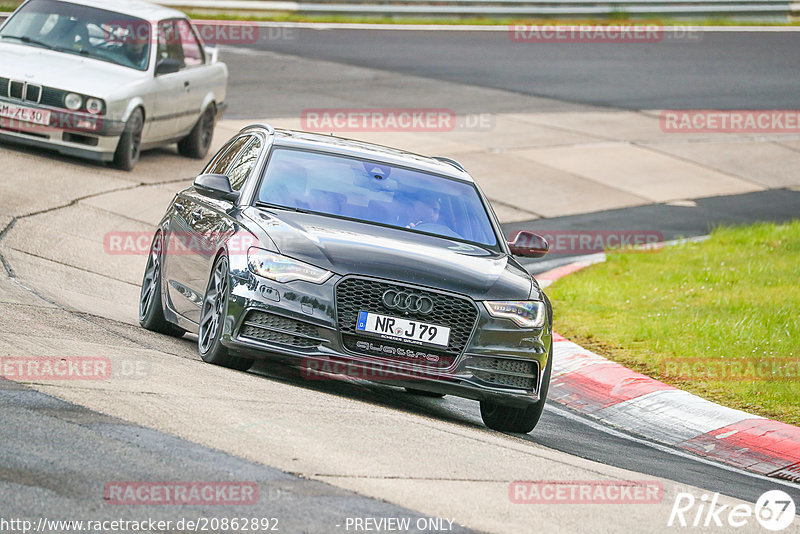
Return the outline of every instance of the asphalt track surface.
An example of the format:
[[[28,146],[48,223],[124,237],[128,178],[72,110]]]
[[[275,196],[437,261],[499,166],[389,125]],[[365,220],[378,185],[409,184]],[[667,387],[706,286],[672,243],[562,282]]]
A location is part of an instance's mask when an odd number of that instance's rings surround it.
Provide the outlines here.
[[[502,225],[506,234],[519,230],[531,230],[543,233],[555,230],[565,234],[585,232],[600,228],[611,231],[655,231],[666,241],[703,236],[708,234],[717,226],[743,225],[764,222],[782,223],[797,219],[800,215],[800,191],[785,189],[774,189],[761,192],[698,199],[688,204],[676,205],[661,203],[599,212],[510,223]],[[530,272],[536,274],[579,259],[581,255],[593,254],[593,250],[577,253],[549,254],[542,259],[522,260]]]
[[[0,515],[3,519],[41,517],[52,520],[64,518],[79,521],[141,521],[146,518],[177,523],[183,519],[196,521],[200,518],[257,518],[267,520],[281,532],[302,532],[325,533],[345,525],[346,517],[409,517],[412,525],[427,517],[414,511],[366,497],[321,482],[309,480],[272,468],[77,406],[5,380],[0,380],[0,444],[0,494],[3,498]],[[162,481],[175,480],[233,482],[245,480],[257,484],[260,490],[258,502],[248,506],[209,506],[197,505],[173,506],[108,506],[102,498],[105,484],[139,480]],[[471,532],[463,527],[453,523],[453,532]]]
[[[254,48],[476,86],[507,90],[523,94],[557,99],[565,103],[587,104],[626,109],[799,109],[800,105],[800,32],[705,32],[678,39],[666,33],[663,42],[645,43],[626,43],[512,42],[507,31],[415,31],[325,30],[293,28],[289,34],[276,33],[275,37],[250,46]],[[268,102],[253,101],[251,105],[257,109]],[[492,103],[486,103],[487,109],[474,109],[475,113],[491,110]]]
[[[265,49],[471,84],[494,87],[577,102],[625,107],[691,107],[790,108],[799,106],[800,56],[775,50],[794,50],[800,42],[798,34],[753,35],[719,34],[704,37],[705,53],[682,43],[650,49],[645,45],[510,45],[507,35],[421,32],[412,39],[404,32],[298,30],[297,40],[264,44]],[[5,381],[0,381],[0,486],[4,515],[39,516],[43,507],[59,515],[70,515],[78,507],[97,520],[102,506],[87,507],[86,503],[107,480],[167,480],[181,477],[188,480],[249,479],[286,493],[257,513],[288,518],[285,531],[324,532],[338,516],[398,516],[419,517],[417,513],[315,481],[311,481],[94,412]],[[593,422],[557,406],[550,406],[536,430],[522,439],[572,455],[714,491],[751,502],[766,490],[781,488],[800,503],[800,488],[727,468],[664,447],[656,446]],[[796,218],[799,192],[780,191],[697,201],[697,207],[656,205],[508,225],[505,229],[589,228],[601,222],[604,228],[642,228],[644,222],[656,224],[666,238],[706,234],[715,224]],[[272,366],[261,366],[254,371],[268,379],[399,409],[471,426],[481,425],[474,403],[450,397],[440,400],[413,397],[393,387],[338,382],[312,383],[297,380]],[[268,103],[253,96],[251,101],[237,100],[232,112],[245,109],[250,116],[269,115]],[[647,63],[652,73],[638,82],[612,83],[636,72]],[[578,83],[582,68],[599,69],[583,76],[605,80],[593,86]],[[227,58],[233,74],[247,65],[236,58]],[[67,448],[55,444],[78,444]]]

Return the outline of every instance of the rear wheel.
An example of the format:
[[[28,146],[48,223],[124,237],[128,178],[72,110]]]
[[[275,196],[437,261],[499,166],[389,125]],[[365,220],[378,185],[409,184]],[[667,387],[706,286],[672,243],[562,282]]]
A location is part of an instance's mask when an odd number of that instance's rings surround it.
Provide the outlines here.
[[[505,432],[527,433],[533,430],[537,424],[543,412],[549,387],[553,357],[551,340],[549,355],[544,374],[540,394],[540,400],[535,403],[523,408],[504,405],[493,401],[480,401],[481,416],[486,426],[492,429]]]
[[[186,331],[168,322],[164,317],[161,294],[161,264],[163,245],[163,236],[159,230],[152,241],[141,289],[139,307],[139,322],[141,326],[149,330],[178,337],[183,335]]]
[[[119,140],[114,156],[114,163],[119,169],[129,171],[133,169],[138,161],[140,156],[144,119],[142,110],[138,108],[133,111],[126,124],[123,132]]]
[[[192,158],[199,159],[203,158],[207,155],[213,136],[215,118],[215,114],[212,106],[209,106],[200,117],[191,132],[184,138],[178,142],[178,150],[181,155]]]
[[[211,274],[203,301],[198,336],[198,348],[202,359],[206,362],[242,371],[248,370],[253,364],[253,360],[231,355],[228,350],[221,342],[222,332],[225,318],[227,314],[227,302],[229,278],[228,258],[222,254],[215,262]]]

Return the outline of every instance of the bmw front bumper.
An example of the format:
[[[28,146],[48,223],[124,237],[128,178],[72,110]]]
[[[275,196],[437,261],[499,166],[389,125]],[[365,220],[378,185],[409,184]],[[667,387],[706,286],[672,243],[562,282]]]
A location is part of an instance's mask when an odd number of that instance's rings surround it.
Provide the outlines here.
[[[9,142],[57,150],[61,154],[80,157],[98,161],[111,161],[125,126],[124,121],[114,120],[81,112],[72,112],[67,110],[40,105],[27,101],[19,101],[0,97],[0,107],[7,105],[36,109],[50,114],[49,124],[38,124],[5,117],[0,118],[0,139]]]

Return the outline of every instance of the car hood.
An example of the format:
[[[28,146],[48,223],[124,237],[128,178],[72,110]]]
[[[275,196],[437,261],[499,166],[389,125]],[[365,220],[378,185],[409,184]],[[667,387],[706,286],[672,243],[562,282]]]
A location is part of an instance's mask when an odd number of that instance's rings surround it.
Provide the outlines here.
[[[533,286],[531,276],[506,254],[459,242],[375,225],[305,213],[257,208],[250,208],[245,214],[268,234],[278,251],[286,255],[332,271],[341,275],[356,274],[406,282],[413,284],[438,288],[468,295],[475,299],[527,299]]]
[[[102,98],[106,98],[121,87],[132,81],[141,80],[147,73],[114,64],[67,53],[54,51],[5,40],[0,42],[0,76]]]

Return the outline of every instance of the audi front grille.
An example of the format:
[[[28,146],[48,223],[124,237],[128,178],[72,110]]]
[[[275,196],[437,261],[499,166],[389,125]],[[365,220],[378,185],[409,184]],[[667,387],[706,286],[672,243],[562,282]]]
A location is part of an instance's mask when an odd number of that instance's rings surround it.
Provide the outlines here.
[[[356,346],[357,342],[362,341],[372,342],[385,347],[422,352],[440,357],[436,367],[444,369],[452,366],[465,349],[478,319],[478,311],[473,301],[465,297],[370,279],[355,277],[348,277],[339,282],[336,289],[336,306],[338,323],[344,346],[348,351],[372,357],[382,357],[409,363],[416,363],[400,356],[362,350]],[[357,315],[361,311],[404,318],[421,322],[449,327],[451,330],[448,348],[436,348],[385,340],[356,332]],[[421,296],[428,297],[433,303],[433,308],[429,313],[403,312],[386,308],[382,301],[384,293],[389,290],[410,291]],[[432,363],[426,362],[426,366],[430,367]]]

